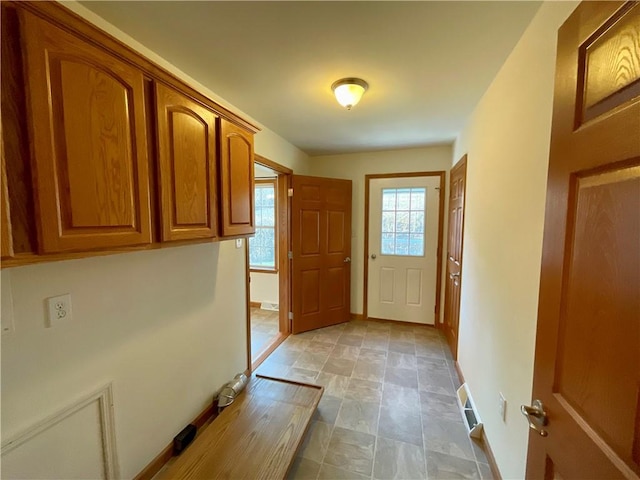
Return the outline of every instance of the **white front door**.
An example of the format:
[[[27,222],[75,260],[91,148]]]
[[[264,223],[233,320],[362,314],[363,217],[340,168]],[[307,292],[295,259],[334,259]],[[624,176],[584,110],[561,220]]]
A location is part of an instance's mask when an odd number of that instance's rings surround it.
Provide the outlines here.
[[[370,179],[369,187],[369,243],[367,305],[369,318],[373,318],[430,324],[434,324],[435,314],[439,210],[440,180],[439,176]]]

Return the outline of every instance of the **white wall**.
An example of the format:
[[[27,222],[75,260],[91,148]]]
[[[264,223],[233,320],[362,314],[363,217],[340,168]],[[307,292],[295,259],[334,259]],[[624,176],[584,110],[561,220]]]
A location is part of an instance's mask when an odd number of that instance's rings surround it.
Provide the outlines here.
[[[471,116],[466,127],[455,143],[453,162],[468,152],[465,231],[459,341],[459,362],[485,425],[487,435],[503,478],[524,478],[528,436],[527,424],[518,407],[531,401],[535,335],[551,119],[557,30],[577,4],[572,2],[550,2],[543,5]],[[498,415],[498,397],[501,390],[508,402],[506,423]]]
[[[250,300],[253,302],[258,302],[279,303],[279,273],[269,273],[251,272],[250,295]]]
[[[106,383],[113,382],[117,443],[122,476],[128,478],[135,475],[188,423],[212,400],[212,394],[235,374],[246,369],[246,323],[244,299],[244,252],[231,241],[28,266],[3,271],[2,290],[11,289],[15,332],[2,337],[2,436],[5,440]],[[71,293],[73,319],[53,328],[47,328],[44,298]]]
[[[348,179],[353,180],[352,201],[352,247],[351,304],[351,312],[359,314],[363,313],[364,241],[364,206],[365,174],[372,174],[408,172],[451,170],[452,146],[436,146],[420,148],[312,157],[310,163],[310,175]],[[448,200],[448,175],[446,189],[441,190],[445,195],[445,213]],[[446,254],[446,236],[443,245],[443,259]],[[443,309],[441,301],[441,314]]]
[[[263,127],[262,131],[256,134],[254,147],[255,153],[275,162],[292,169],[294,173],[303,175],[308,173],[309,163],[309,159],[308,155],[267,128]]]
[[[194,245],[14,268],[2,272],[2,299],[13,296],[13,312],[3,303],[3,325],[13,323],[16,331],[2,337],[1,368],[2,437],[4,441],[108,382],[113,382],[116,437],[121,476],[129,479],[141,471],[180,430],[209,404],[215,390],[235,374],[246,369],[245,248],[236,249],[233,240],[214,244]],[[295,170],[305,172],[306,155],[266,128],[256,136],[256,152]],[[221,103],[246,116],[157,56],[74,1],[66,5]],[[73,320],[54,328],[45,328],[44,298],[63,293],[72,294]],[[71,430],[68,438],[82,442]]]

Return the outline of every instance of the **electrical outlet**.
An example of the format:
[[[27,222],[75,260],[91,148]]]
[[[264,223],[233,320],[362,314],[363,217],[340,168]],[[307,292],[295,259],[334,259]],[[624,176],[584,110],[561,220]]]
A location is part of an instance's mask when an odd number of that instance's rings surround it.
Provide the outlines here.
[[[239,238],[235,240],[235,245],[237,249],[241,248],[242,246],[242,238]]]
[[[507,401],[501,391],[499,394],[499,410],[500,418],[504,421],[502,422],[506,422],[506,417]]]
[[[68,321],[72,319],[71,299],[70,294],[47,298],[49,327],[52,327],[62,321]]]

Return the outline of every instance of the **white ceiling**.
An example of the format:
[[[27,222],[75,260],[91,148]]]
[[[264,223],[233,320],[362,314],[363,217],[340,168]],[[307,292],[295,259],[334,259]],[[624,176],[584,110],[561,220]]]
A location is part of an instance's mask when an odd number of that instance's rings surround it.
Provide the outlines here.
[[[161,1],[84,1],[83,4],[266,126],[311,155],[412,147],[452,142],[539,7],[541,2],[512,1],[508,2],[345,1],[335,2],[207,1],[193,2]],[[362,77],[371,85],[359,105],[348,111],[339,106],[329,88],[335,80],[348,76]]]

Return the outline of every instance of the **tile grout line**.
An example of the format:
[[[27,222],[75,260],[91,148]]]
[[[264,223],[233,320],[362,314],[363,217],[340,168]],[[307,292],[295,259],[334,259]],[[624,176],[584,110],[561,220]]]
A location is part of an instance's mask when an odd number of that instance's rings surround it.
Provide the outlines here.
[[[385,359],[385,367],[383,377],[381,382],[381,392],[380,403],[378,411],[378,415],[376,427],[376,433],[374,441],[374,449],[373,453],[372,466],[372,470],[370,478],[372,479],[374,478],[376,455],[377,457],[377,446],[379,437],[378,433],[379,429],[382,406],[384,394],[384,375],[386,374],[386,370],[388,362],[389,349],[389,345],[387,344]],[[360,350],[358,358],[360,357],[361,352]]]
[[[327,447],[319,463],[318,473],[316,474],[315,479],[317,480],[320,474],[320,472],[324,463],[324,460],[327,454],[329,445],[333,432],[335,428],[335,422],[331,426],[330,431],[328,437],[329,438],[328,442]],[[314,380],[314,383],[317,384],[318,376],[322,373],[323,369],[332,353],[329,353],[319,369],[317,374]],[[309,343],[313,342],[316,335],[315,335],[309,339],[307,344],[303,350],[300,355],[307,352],[312,354],[307,349]],[[294,368],[293,364],[287,368],[287,372]],[[342,408],[342,401],[341,405],[337,415],[336,416],[336,422],[340,411]],[[333,344],[334,348],[333,347],[332,352],[337,344],[337,339],[335,344]],[[328,343],[326,342],[319,342],[322,343]],[[317,421],[314,423],[318,423]]]
[[[427,451],[427,447],[425,434],[424,429],[424,419],[422,409],[422,404],[420,394],[420,382],[418,373],[417,354],[417,340],[414,333],[414,342],[416,345],[416,370],[418,385],[418,397],[420,417],[421,425],[420,425],[423,442],[423,448],[425,475],[425,480],[429,478],[428,470]]]
[[[374,479],[375,465],[377,447],[379,435],[378,436],[379,427],[382,405],[382,398],[384,394],[384,381],[380,382],[381,386],[381,393],[380,402],[378,408],[378,415],[375,429],[373,449],[372,462],[371,473],[369,478],[373,480]],[[358,363],[361,354],[362,348],[369,348],[367,347],[362,347],[366,333],[365,333],[358,353],[358,357],[356,360],[356,364]],[[387,346],[385,358],[385,374],[386,372],[387,363],[388,357],[388,346]],[[350,381],[353,377],[353,370],[350,379]],[[369,331],[369,328],[367,327],[366,331]],[[372,380],[367,380],[365,381],[369,382]],[[354,368],[355,371],[355,365]]]
[[[320,473],[324,464],[324,461],[327,455],[335,427],[343,405],[344,399],[344,393],[341,397],[340,407],[336,415],[336,417],[330,429],[327,446],[320,462],[320,466],[318,470],[318,474],[316,476],[316,480],[320,475]],[[331,353],[335,350],[335,346],[339,344],[337,343],[339,336],[331,352],[327,356],[327,357],[319,371],[318,376],[322,373],[324,367],[328,361],[331,356]],[[342,334],[342,328],[341,331],[340,337]]]

